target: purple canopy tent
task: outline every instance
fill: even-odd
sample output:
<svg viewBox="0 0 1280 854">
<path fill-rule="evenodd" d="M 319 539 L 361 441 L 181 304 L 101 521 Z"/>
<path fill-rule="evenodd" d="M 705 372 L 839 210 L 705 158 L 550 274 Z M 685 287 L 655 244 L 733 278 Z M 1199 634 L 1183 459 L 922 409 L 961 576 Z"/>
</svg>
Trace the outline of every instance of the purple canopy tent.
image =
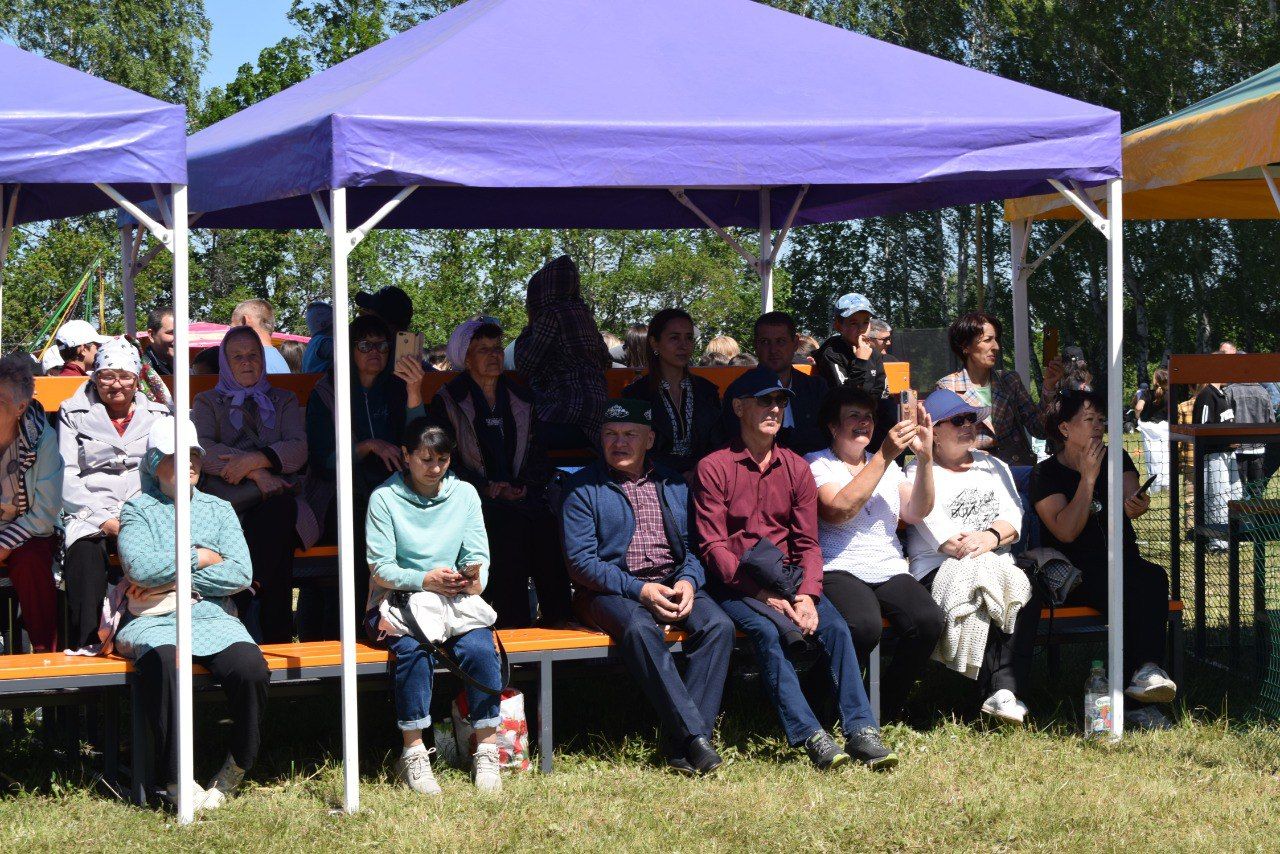
<svg viewBox="0 0 1280 854">
<path fill-rule="evenodd" d="M 14 225 L 75 216 L 120 206 L 146 227 L 173 256 L 173 283 L 176 315 L 175 410 L 178 425 L 187 421 L 189 374 L 187 347 L 187 172 L 184 148 L 186 125 L 185 108 L 160 101 L 5 44 L 0 44 L 0 197 L 0 309 L 3 297 L 3 265 Z M 177 648 L 188 654 L 178 656 L 179 731 L 187 734 L 180 751 L 180 821 L 192 821 L 191 678 L 190 572 L 178 571 Z M 178 524 L 175 560 L 179 568 L 189 565 L 190 525 Z M 188 521 L 189 495 L 179 490 L 175 499 L 177 518 Z M 150 198 L 161 221 L 147 214 L 136 203 Z M 191 437 L 179 430 L 176 445 L 182 457 Z M 143 798 L 140 769 L 134 769 L 134 793 Z"/>
<path fill-rule="evenodd" d="M 1120 119 L 1116 113 L 743 0 L 472 0 L 195 134 L 189 141 L 192 199 L 201 228 L 323 228 L 331 236 L 335 317 L 348 314 L 347 255 L 374 227 L 433 228 L 536 227 L 713 228 L 761 275 L 763 308 L 772 308 L 772 266 L 791 226 L 950 206 L 1051 190 L 1051 180 L 1077 187 L 1120 183 Z M 349 367 L 336 361 L 342 620 L 345 797 L 349 811 L 358 805 L 355 729 L 354 590 L 348 556 L 351 546 Z M 752 253 L 724 229 L 732 225 L 759 229 L 759 252 Z M 335 324 L 335 352 L 347 348 L 345 324 Z M 1119 267 L 1113 264 L 1112 292 L 1117 300 Z"/>
</svg>

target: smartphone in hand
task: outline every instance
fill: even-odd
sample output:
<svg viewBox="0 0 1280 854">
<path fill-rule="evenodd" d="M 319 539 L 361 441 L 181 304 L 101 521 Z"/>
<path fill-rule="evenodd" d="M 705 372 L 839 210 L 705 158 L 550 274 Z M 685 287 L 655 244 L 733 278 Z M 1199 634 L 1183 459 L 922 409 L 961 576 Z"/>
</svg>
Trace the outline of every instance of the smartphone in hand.
<svg viewBox="0 0 1280 854">
<path fill-rule="evenodd" d="M 421 361 L 423 342 L 423 334 L 403 331 L 397 333 L 394 354 L 393 365 L 397 364 L 404 355 L 412 355 Z"/>
<path fill-rule="evenodd" d="M 917 393 L 911 389 L 907 389 L 899 392 L 899 407 L 898 418 L 899 422 L 904 421 L 909 421 L 916 424 L 918 414 L 917 401 Z"/>
<path fill-rule="evenodd" d="M 478 578 L 481 566 L 480 564 L 476 563 L 474 564 L 470 564 L 462 568 L 459 572 L 461 575 L 469 580 L 474 580 Z"/>
<path fill-rule="evenodd" d="M 1140 496 L 1146 494 L 1149 489 L 1155 481 L 1157 476 L 1153 474 L 1143 483 L 1135 494 L 1135 496 Z"/>
</svg>

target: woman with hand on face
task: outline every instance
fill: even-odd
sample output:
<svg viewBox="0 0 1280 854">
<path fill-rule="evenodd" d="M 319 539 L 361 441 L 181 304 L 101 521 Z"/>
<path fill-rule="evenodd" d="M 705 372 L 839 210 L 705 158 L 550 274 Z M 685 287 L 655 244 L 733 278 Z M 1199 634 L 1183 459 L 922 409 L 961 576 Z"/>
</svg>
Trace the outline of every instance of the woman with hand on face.
<svg viewBox="0 0 1280 854">
<path fill-rule="evenodd" d="M 368 314 L 358 316 L 350 325 L 351 402 L 354 472 L 354 555 L 356 590 L 364 589 L 368 582 L 368 567 L 365 559 L 364 521 L 371 492 L 403 466 L 400 442 L 406 423 L 425 414 L 422 392 L 424 370 L 420 359 L 407 354 L 393 365 L 394 335 L 382 319 Z M 337 543 L 335 396 L 333 367 L 315 386 L 307 402 L 305 417 L 308 454 L 308 466 L 298 524 L 302 546 L 309 549 L 319 542 Z M 318 640 L 336 637 L 336 591 L 308 588 L 299 595 L 299 637 L 303 640 Z M 317 615 L 322 608 L 328 618 Z"/>
<path fill-rule="evenodd" d="M 219 350 L 219 380 L 215 387 L 194 397 L 191 416 L 205 450 L 203 490 L 230 502 L 239 515 L 252 559 L 254 589 L 236 595 L 236 605 L 255 637 L 266 643 L 287 643 L 293 639 L 292 602 L 292 574 L 299 506 L 295 493 L 297 472 L 307 463 L 307 441 L 302 412 L 294 392 L 272 386 L 266 378 L 263 345 L 251 327 L 234 327 L 226 334 Z M 256 614 L 249 612 L 256 599 L 260 606 Z"/>
<path fill-rule="evenodd" d="M 206 789 L 194 785 L 196 809 L 214 809 L 235 793 L 258 754 L 269 672 L 262 653 L 234 613 L 230 598 L 250 585 L 252 574 L 249 551 L 233 508 L 226 502 L 195 489 L 205 454 L 193 434 L 189 465 L 180 467 L 176 461 L 174 420 L 170 416 L 153 422 L 140 468 L 142 493 L 126 502 L 120 514 L 119 551 L 128 588 L 128 614 L 114 638 L 115 651 L 134 662 L 143 708 L 133 711 L 146 717 L 156 739 L 156 754 L 169 800 L 177 799 L 179 738 L 176 716 L 176 673 L 175 516 L 174 497 L 178 488 L 190 489 L 192 591 L 201 598 L 191 603 L 192 659 L 207 669 L 226 694 L 232 717 L 227 758 Z"/>
<path fill-rule="evenodd" d="M 688 369 L 696 346 L 696 334 L 691 316 L 681 309 L 663 309 L 652 318 L 647 326 L 648 372 L 623 389 L 622 397 L 650 402 L 653 414 L 653 426 L 656 436 L 651 458 L 692 479 L 692 470 L 701 459 L 724 443 L 721 403 L 717 386 L 705 378 L 692 375 Z"/>
<path fill-rule="evenodd" d="M 115 551 L 122 505 L 141 490 L 139 467 L 151 427 L 157 420 L 169 417 L 168 407 L 150 400 L 139 388 L 141 360 L 135 346 L 122 337 L 108 340 L 98 349 L 90 381 L 81 386 L 59 409 L 58 441 L 64 467 L 62 485 L 62 524 L 64 531 L 63 577 L 68 601 L 68 634 L 63 645 L 73 650 L 97 644 L 99 618 L 111 570 L 109 554 Z"/>
<path fill-rule="evenodd" d="M 365 620 L 369 636 L 389 649 L 393 657 L 393 683 L 398 727 L 402 733 L 403 751 L 397 764 L 403 781 L 419 795 L 440 795 L 421 732 L 429 725 L 434 673 L 437 663 L 433 654 L 413 637 L 401 634 L 380 615 L 381 604 L 391 591 L 429 591 L 448 597 L 479 595 L 487 585 L 489 565 L 489 546 L 478 491 L 449 471 L 455 445 L 446 431 L 421 418 L 408 425 L 402 450 L 405 465 L 376 490 L 370 498 L 367 523 L 367 558 L 372 571 Z M 479 790 L 493 792 L 502 789 L 496 740 L 500 698 L 469 685 L 466 689 L 470 721 L 478 744 L 473 761 L 473 780 Z M 466 674 L 485 686 L 497 686 L 503 678 L 491 628 L 476 628 L 446 640 L 444 645 Z"/>
<path fill-rule="evenodd" d="M 1047 429 L 1062 441 L 1059 453 L 1037 465 L 1032 482 L 1031 496 L 1041 522 L 1044 544 L 1062 552 L 1082 573 L 1080 592 L 1085 603 L 1106 615 L 1108 602 L 1107 448 L 1103 441 L 1106 428 L 1105 399 L 1097 392 L 1063 391 L 1051 402 L 1046 419 Z M 1126 709 L 1126 724 L 1140 728 L 1167 728 L 1171 721 L 1154 705 L 1173 701 L 1177 687 L 1163 669 L 1170 589 L 1165 569 L 1141 557 L 1132 521 L 1149 511 L 1150 496 L 1139 492 L 1138 470 L 1124 451 L 1123 474 L 1124 516 L 1122 538 L 1124 569 L 1124 672 L 1132 679 L 1124 693 L 1136 702 Z"/>
<path fill-rule="evenodd" d="M 883 678 L 882 721 L 900 718 L 909 692 L 935 648 L 943 630 L 944 614 L 930 594 L 910 573 L 897 532 L 898 523 L 917 524 L 932 511 L 934 502 L 932 469 L 933 427 L 927 412 L 919 404 L 916 418 L 901 421 L 890 429 L 876 454 L 866 452 L 874 431 L 878 401 L 860 388 L 840 385 L 826 396 L 818 417 L 831 436 L 831 448 L 806 455 L 818 488 L 819 541 L 824 561 L 823 591 L 847 621 L 860 662 L 866 662 L 881 639 L 883 620 L 888 619 L 899 643 Z M 895 459 L 909 449 L 921 465 L 920 475 L 909 484 Z"/>
<path fill-rule="evenodd" d="M 932 474 L 934 499 L 932 509 L 908 529 L 907 547 L 911 574 L 932 592 L 942 564 L 950 559 L 977 559 L 990 555 L 1008 565 L 1004 568 L 1020 573 L 1007 549 L 1018 539 L 1023 513 L 1008 464 L 975 447 L 978 434 L 978 410 L 952 391 L 936 390 L 923 402 L 933 424 L 933 451 L 931 463 L 921 456 L 907 466 L 904 476 L 912 483 Z M 1028 708 L 1019 698 L 1028 695 L 1030 669 L 1041 606 L 1034 590 L 1018 611 L 1011 635 L 1003 631 L 992 621 L 977 679 L 981 695 L 986 696 L 980 711 L 1006 723 L 1023 724 Z"/>
</svg>

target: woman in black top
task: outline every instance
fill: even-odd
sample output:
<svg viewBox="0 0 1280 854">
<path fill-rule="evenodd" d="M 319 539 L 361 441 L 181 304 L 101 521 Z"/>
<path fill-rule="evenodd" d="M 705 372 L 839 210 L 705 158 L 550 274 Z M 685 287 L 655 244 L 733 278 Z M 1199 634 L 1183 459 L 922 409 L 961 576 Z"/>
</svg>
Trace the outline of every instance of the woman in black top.
<svg viewBox="0 0 1280 854">
<path fill-rule="evenodd" d="M 1093 391 L 1063 391 L 1050 403 L 1046 417 L 1046 432 L 1063 440 L 1057 454 L 1035 466 L 1030 496 L 1042 524 L 1042 544 L 1060 550 L 1083 573 L 1081 592 L 1087 605 L 1107 613 L 1107 448 L 1103 443 L 1106 421 L 1104 398 Z M 1123 462 L 1125 495 L 1123 531 L 1124 577 L 1124 670 L 1132 679 L 1124 693 L 1139 703 L 1171 703 L 1177 687 L 1163 669 L 1169 596 L 1166 570 L 1140 556 L 1132 520 L 1148 512 L 1150 496 L 1138 493 L 1138 473 L 1127 452 Z M 1140 728 L 1166 727 L 1169 720 L 1154 707 L 1134 707 L 1126 717 L 1127 723 Z"/>
<path fill-rule="evenodd" d="M 697 462 L 724 443 L 718 387 L 706 379 L 690 374 L 688 368 L 695 346 L 695 331 L 691 315 L 679 309 L 665 309 L 658 312 L 648 324 L 648 372 L 623 390 L 622 397 L 649 401 L 652 406 L 652 422 L 656 437 L 651 457 L 688 476 Z"/>
</svg>

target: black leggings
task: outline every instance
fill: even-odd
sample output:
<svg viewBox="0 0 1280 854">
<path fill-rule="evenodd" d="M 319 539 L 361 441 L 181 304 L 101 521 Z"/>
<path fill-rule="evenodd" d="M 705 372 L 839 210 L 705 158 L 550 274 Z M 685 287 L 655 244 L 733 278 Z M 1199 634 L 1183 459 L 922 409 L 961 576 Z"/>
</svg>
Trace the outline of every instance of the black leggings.
<svg viewBox="0 0 1280 854">
<path fill-rule="evenodd" d="M 494 608 L 497 614 L 496 628 L 528 627 L 532 622 L 528 592 L 529 579 L 533 580 L 541 619 L 545 623 L 561 623 L 572 619 L 569 582 L 558 534 L 559 527 L 556 518 L 550 514 L 527 514 L 516 509 L 490 504 L 482 507 L 490 547 L 491 561 L 487 587 L 482 595 Z"/>
<path fill-rule="evenodd" d="M 233 719 L 229 752 L 238 767 L 247 770 L 252 767 L 259 750 L 261 722 L 265 707 L 269 672 L 260 649 L 255 644 L 238 642 L 211 656 L 193 657 L 194 662 L 205 666 L 222 687 L 228 701 Z M 141 699 L 156 742 L 156 755 L 163 777 L 161 785 L 178 782 L 178 748 L 176 711 L 176 663 L 174 646 L 167 645 L 150 649 L 136 660 L 135 667 L 140 683 Z"/>
<path fill-rule="evenodd" d="M 294 495 L 286 494 L 271 497 L 247 511 L 240 517 L 253 568 L 253 588 L 233 597 L 242 619 L 255 595 L 259 602 L 259 624 L 262 644 L 288 643 L 293 640 L 294 632 L 292 614 L 293 568 L 294 552 L 297 541 L 296 529 L 297 505 Z"/>
<path fill-rule="evenodd" d="M 1169 597 L 1168 576 L 1163 567 L 1132 554 L 1127 554 L 1124 560 L 1125 566 L 1123 595 L 1124 669 L 1126 678 L 1131 678 L 1140 666 L 1149 662 L 1164 667 L 1167 632 Z M 1107 615 L 1108 609 L 1107 572 L 1101 566 L 1085 570 L 1079 594 L 1088 605 Z"/>
<path fill-rule="evenodd" d="M 63 560 L 62 575 L 66 591 L 68 628 L 65 644 L 67 648 L 76 649 L 100 642 L 97 632 L 108 581 L 112 575 L 118 577 L 120 573 L 109 564 L 108 540 L 104 535 L 79 539 L 67 548 Z"/>
<path fill-rule="evenodd" d="M 892 660 L 882 671 L 882 720 L 900 718 L 908 695 L 933 651 L 943 631 L 945 616 L 928 591 L 909 574 L 903 573 L 880 583 L 869 584 L 849 573 L 836 571 L 823 574 L 823 592 L 847 621 L 860 664 L 866 665 L 874 648 L 880 643 L 884 619 L 888 619 L 898 640 Z"/>
</svg>

